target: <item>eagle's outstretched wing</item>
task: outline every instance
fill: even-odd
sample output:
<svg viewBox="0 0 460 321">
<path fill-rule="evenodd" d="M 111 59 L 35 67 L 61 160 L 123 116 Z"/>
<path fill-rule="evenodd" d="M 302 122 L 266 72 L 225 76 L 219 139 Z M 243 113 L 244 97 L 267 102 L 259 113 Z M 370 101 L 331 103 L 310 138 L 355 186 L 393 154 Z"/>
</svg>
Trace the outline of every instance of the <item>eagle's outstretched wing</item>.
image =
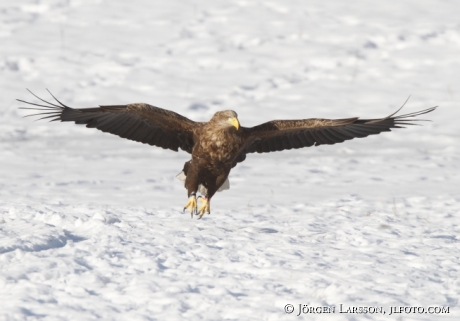
<svg viewBox="0 0 460 321">
<path fill-rule="evenodd" d="M 403 115 L 394 116 L 402 107 L 398 111 L 384 118 L 376 119 L 359 119 L 359 117 L 343 119 L 321 119 L 287 120 L 275 120 L 250 128 L 244 128 L 247 144 L 237 160 L 245 158 L 243 154 L 256 152 L 262 153 L 313 146 L 318 146 L 324 144 L 334 144 L 357 138 L 378 134 L 385 131 L 391 131 L 392 128 L 404 128 L 403 125 L 416 125 L 412 122 L 426 120 L 414 119 L 414 117 L 431 112 L 438 107 L 433 107 L 420 111 Z"/>
<path fill-rule="evenodd" d="M 58 100 L 50 93 L 58 104 L 51 103 L 40 98 L 31 92 L 31 94 L 44 103 L 40 104 L 17 100 L 30 105 L 36 106 L 35 108 L 25 107 L 21 109 L 32 109 L 39 110 L 40 113 L 28 116 L 43 115 L 42 119 L 51 119 L 51 121 L 72 121 L 78 124 L 85 124 L 89 128 L 96 128 L 102 131 L 114 134 L 127 139 L 176 151 L 180 148 L 191 154 L 194 143 L 193 138 L 193 129 L 202 125 L 174 112 L 142 103 L 124 105 L 106 106 L 101 106 L 97 108 L 88 108 L 78 109 L 69 107 L 65 105 Z"/>
</svg>

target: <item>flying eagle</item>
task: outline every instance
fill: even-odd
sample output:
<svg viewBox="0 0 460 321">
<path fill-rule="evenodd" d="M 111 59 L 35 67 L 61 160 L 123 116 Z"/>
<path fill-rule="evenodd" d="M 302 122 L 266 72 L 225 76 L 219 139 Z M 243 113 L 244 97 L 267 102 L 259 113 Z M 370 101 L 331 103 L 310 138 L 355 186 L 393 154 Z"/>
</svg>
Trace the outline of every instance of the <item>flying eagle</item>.
<svg viewBox="0 0 460 321">
<path fill-rule="evenodd" d="M 251 128 L 240 126 L 237 113 L 231 110 L 219 111 L 215 113 L 209 122 L 196 122 L 174 112 L 144 103 L 121 105 L 100 106 L 96 108 L 72 108 L 63 104 L 50 93 L 56 103 L 46 101 L 28 91 L 43 103 L 33 103 L 21 100 L 17 101 L 35 106 L 22 108 L 40 110 L 40 113 L 31 115 L 44 115 L 41 119 L 49 118 L 53 121 L 72 121 L 78 124 L 84 124 L 89 128 L 94 128 L 131 140 L 175 151 L 181 149 L 191 154 L 191 159 L 184 164 L 183 171 L 176 177 L 184 181 L 188 199 L 183 211 L 189 208 L 192 218 L 195 213 L 199 219 L 206 213 L 210 213 L 210 201 L 216 192 L 229 188 L 228 176 L 232 168 L 245 159 L 248 153 L 263 153 L 336 143 L 377 134 L 396 128 L 405 128 L 401 125 L 415 125 L 411 122 L 423 120 L 412 118 L 434 111 L 436 107 L 429 108 L 421 111 L 395 116 L 402 107 L 387 117 L 376 119 L 361 119 L 357 117 L 341 119 L 328 119 L 314 118 L 298 120 L 273 120 Z M 202 202 L 198 208 L 197 199 Z M 197 191 L 202 195 L 196 198 Z"/>
</svg>

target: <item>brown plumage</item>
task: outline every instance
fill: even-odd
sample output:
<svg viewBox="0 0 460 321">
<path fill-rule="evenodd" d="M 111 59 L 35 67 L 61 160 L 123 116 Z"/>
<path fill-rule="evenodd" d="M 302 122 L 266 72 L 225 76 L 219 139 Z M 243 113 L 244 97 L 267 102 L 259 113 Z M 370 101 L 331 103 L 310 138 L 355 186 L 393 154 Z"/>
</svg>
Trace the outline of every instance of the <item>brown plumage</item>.
<svg viewBox="0 0 460 321">
<path fill-rule="evenodd" d="M 182 173 L 178 175 L 178 179 L 183 179 L 189 196 L 189 201 L 184 209 L 190 207 L 191 213 L 199 214 L 200 219 L 206 211 L 210 213 L 210 200 L 217 191 L 228 188 L 228 176 L 232 167 L 245 160 L 247 153 L 262 153 L 345 142 L 343 141 L 373 135 L 406 125 L 415 125 L 411 122 L 423 120 L 413 118 L 434 111 L 436 107 L 429 108 L 421 111 L 403 115 L 394 116 L 400 109 L 388 117 L 376 119 L 361 119 L 357 118 L 335 119 L 274 120 L 251 128 L 240 127 L 236 113 L 231 110 L 216 112 L 209 122 L 195 122 L 174 112 L 142 103 L 79 109 L 69 107 L 63 104 L 52 95 L 57 104 L 44 100 L 31 93 L 43 103 L 32 103 L 21 100 L 18 101 L 37 107 L 23 109 L 38 109 L 40 113 L 34 115 L 42 115 L 52 121 L 70 121 L 117 135 L 121 137 L 147 144 L 177 151 L 179 148 L 191 154 L 191 160 L 185 163 Z M 196 192 L 203 194 L 203 204 L 197 209 Z"/>
</svg>

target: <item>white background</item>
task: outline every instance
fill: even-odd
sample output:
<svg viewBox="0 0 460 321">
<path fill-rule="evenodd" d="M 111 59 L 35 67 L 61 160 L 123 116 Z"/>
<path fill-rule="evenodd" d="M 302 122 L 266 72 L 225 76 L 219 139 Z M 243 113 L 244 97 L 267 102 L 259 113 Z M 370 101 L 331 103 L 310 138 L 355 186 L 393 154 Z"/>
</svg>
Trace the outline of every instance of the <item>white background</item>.
<svg viewBox="0 0 460 321">
<path fill-rule="evenodd" d="M 0 320 L 362 320 L 458 320 L 459 312 L 460 153 L 459 146 L 460 25 L 457 1 L 286 1 L 91 1 L 79 0 L 33 1 L 2 0 L 0 12 Z M 243 126 L 253 126 L 272 119 L 382 117 L 392 113 L 411 95 L 403 114 L 438 105 L 439 109 L 425 117 L 433 122 L 341 144 L 250 156 L 230 173 L 231 190 L 216 194 L 212 201 L 212 214 L 199 221 L 180 211 L 187 200 L 185 188 L 174 178 L 190 155 L 144 145 L 69 123 L 32 122 L 15 98 L 38 102 L 25 88 L 48 100 L 47 88 L 65 104 L 77 107 L 144 102 L 175 111 L 195 120 L 206 121 L 218 110 L 235 109 Z M 299 303 L 311 306 L 383 306 L 388 315 L 330 314 L 297 316 Z M 412 314 L 388 316 L 390 306 L 450 306 L 449 315 Z M 283 311 L 286 304 L 294 304 L 295 312 L 289 315 Z"/>
</svg>

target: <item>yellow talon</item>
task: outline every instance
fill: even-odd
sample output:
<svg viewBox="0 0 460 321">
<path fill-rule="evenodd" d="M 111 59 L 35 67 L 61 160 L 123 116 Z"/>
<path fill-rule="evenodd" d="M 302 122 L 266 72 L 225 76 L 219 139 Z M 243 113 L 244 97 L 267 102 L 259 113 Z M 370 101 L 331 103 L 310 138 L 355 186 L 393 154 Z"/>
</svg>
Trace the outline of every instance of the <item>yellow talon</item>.
<svg viewBox="0 0 460 321">
<path fill-rule="evenodd" d="M 193 219 L 193 213 L 195 212 L 196 214 L 197 210 L 197 202 L 196 197 L 195 195 L 191 195 L 186 205 L 185 206 L 183 211 L 185 212 L 186 209 L 190 207 L 191 218 L 192 217 Z"/>
<path fill-rule="evenodd" d="M 204 214 L 206 213 L 210 214 L 210 202 L 208 198 L 206 197 L 199 197 L 202 203 L 199 208 L 197 214 L 198 215 L 199 215 L 198 219 L 201 219 Z"/>
</svg>

